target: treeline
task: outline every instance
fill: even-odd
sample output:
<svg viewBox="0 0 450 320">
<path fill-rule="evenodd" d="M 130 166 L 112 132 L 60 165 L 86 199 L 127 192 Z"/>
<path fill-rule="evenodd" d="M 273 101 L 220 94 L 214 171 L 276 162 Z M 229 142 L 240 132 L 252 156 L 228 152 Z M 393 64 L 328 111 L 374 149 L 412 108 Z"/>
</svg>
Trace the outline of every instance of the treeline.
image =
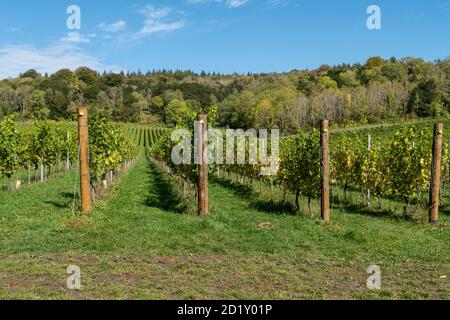
<svg viewBox="0 0 450 320">
<path fill-rule="evenodd" d="M 189 123 L 202 111 L 217 114 L 217 126 L 237 128 L 280 128 L 284 134 L 296 132 L 298 128 L 316 125 L 321 118 L 326 118 L 336 125 L 347 125 L 373 123 L 415 117 L 444 116 L 450 112 L 450 59 L 428 62 L 418 58 L 391 59 L 385 60 L 379 57 L 372 57 L 364 64 L 330 66 L 324 65 L 315 70 L 295 70 L 288 73 L 234 75 L 225 75 L 205 72 L 198 74 L 188 71 L 161 71 L 125 73 L 99 73 L 83 67 L 73 71 L 63 69 L 51 75 L 42 75 L 34 70 L 30 70 L 13 79 L 6 79 L 0 82 L 0 118 L 10 114 L 16 114 L 16 118 L 25 120 L 36 119 L 72 119 L 77 105 L 88 105 L 90 112 L 115 121 L 172 126 Z"/>
</svg>

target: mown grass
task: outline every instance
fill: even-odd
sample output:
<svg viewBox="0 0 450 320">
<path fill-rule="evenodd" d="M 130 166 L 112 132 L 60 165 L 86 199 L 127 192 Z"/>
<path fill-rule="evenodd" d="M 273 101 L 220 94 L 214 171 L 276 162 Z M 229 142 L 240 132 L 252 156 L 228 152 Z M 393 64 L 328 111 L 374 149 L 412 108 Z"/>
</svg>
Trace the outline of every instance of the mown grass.
<svg viewBox="0 0 450 320">
<path fill-rule="evenodd" d="M 171 203 L 171 185 L 165 183 L 160 171 L 142 157 L 135 166 L 119 180 L 89 216 L 80 216 L 72 212 L 74 173 L 12 193 L 0 192 L 0 298 L 67 299 L 100 299 L 231 298 L 316 299 L 339 298 L 351 299 L 368 298 L 381 299 L 450 298 L 450 240 L 449 215 L 443 212 L 439 226 L 396 219 L 383 215 L 365 214 L 336 206 L 333 211 L 333 223 L 324 224 L 315 216 L 266 209 L 255 205 L 255 195 L 213 179 L 210 188 L 211 214 L 204 219 L 191 215 L 177 213 L 180 203 Z M 80 265 L 82 272 L 83 285 L 81 290 L 66 289 L 66 267 L 71 264 Z M 366 288 L 367 266 L 378 264 L 382 271 L 382 290 L 372 291 Z"/>
</svg>

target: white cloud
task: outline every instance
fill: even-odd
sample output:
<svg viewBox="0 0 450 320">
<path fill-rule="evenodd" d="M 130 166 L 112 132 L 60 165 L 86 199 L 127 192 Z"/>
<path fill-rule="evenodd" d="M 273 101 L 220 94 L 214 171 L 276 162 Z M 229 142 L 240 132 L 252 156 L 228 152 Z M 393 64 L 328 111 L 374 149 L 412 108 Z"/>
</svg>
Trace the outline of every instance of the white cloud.
<svg viewBox="0 0 450 320">
<path fill-rule="evenodd" d="M 148 35 L 153 33 L 166 31 L 170 31 L 178 29 L 183 28 L 185 25 L 184 21 L 176 21 L 178 22 L 166 23 L 147 23 L 135 36 L 140 37 Z"/>
<path fill-rule="evenodd" d="M 67 68 L 73 70 L 81 66 L 85 66 L 98 71 L 109 70 L 118 72 L 121 68 L 117 66 L 103 64 L 99 59 L 84 52 L 76 45 L 68 43 L 59 43 L 43 48 L 39 48 L 29 45 L 10 45 L 0 46 L 0 78 L 15 77 L 29 69 L 33 68 L 42 73 L 53 73 L 63 68 Z"/>
<path fill-rule="evenodd" d="M 242 6 L 251 1 L 252 0 L 188 0 L 189 3 L 194 4 L 214 4 L 225 3 L 225 5 L 229 8 L 236 8 Z"/>
<path fill-rule="evenodd" d="M 445 1 L 447 2 L 444 2 L 436 6 L 437 9 L 443 9 L 445 11 L 449 11 L 450 9 L 450 1 Z"/>
<path fill-rule="evenodd" d="M 290 0 L 267 0 L 266 2 L 266 6 L 269 8 L 273 8 L 287 6 L 289 3 L 290 5 Z"/>
<path fill-rule="evenodd" d="M 221 0 L 188 0 L 188 3 L 195 4 L 205 4 L 216 3 L 220 3 L 223 1 Z"/>
<path fill-rule="evenodd" d="M 79 32 L 69 32 L 65 37 L 61 38 L 62 41 L 76 43 L 89 43 L 90 41 L 90 39 L 81 35 Z"/>
<path fill-rule="evenodd" d="M 118 21 L 110 24 L 102 23 L 98 27 L 104 31 L 109 32 L 116 32 L 124 30 L 126 27 L 126 22 L 122 20 L 120 20 Z"/>
<path fill-rule="evenodd" d="M 228 0 L 227 2 L 227 6 L 230 8 L 236 8 L 244 5 L 250 1 L 251 0 Z"/>
<path fill-rule="evenodd" d="M 252 1 L 253 0 L 187 0 L 188 3 L 196 5 L 202 5 L 219 4 L 223 4 L 227 7 L 231 9 L 240 7 Z M 292 2 L 292 0 L 265 0 L 264 3 L 265 3 L 265 7 L 269 8 L 273 8 L 286 6 Z"/>
<path fill-rule="evenodd" d="M 20 33 L 22 32 L 22 28 L 20 27 L 11 27 L 4 29 L 6 32 L 15 33 Z"/>
<path fill-rule="evenodd" d="M 134 40 L 141 39 L 152 34 L 160 32 L 171 31 L 185 27 L 185 21 L 181 19 L 173 19 L 172 16 L 174 12 L 172 8 L 168 7 L 156 8 L 150 5 L 146 7 L 140 12 L 145 16 L 144 24 L 138 32 L 134 34 L 133 38 Z"/>
</svg>

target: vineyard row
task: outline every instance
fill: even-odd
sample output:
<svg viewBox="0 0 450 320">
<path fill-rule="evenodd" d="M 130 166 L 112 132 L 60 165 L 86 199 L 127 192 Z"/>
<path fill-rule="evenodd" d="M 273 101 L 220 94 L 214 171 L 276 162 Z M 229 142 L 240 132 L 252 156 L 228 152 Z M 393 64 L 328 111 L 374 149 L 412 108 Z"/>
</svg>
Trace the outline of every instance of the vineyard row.
<svg viewBox="0 0 450 320">
<path fill-rule="evenodd" d="M 60 171 L 63 164 L 65 172 L 78 164 L 79 153 L 78 140 L 78 133 L 73 126 L 61 125 L 51 125 L 46 122 L 35 123 L 29 130 L 20 130 L 12 117 L 7 117 L 0 124 L 0 176 L 8 180 L 8 188 L 12 190 L 20 187 L 21 183 L 19 179 L 25 172 L 28 177 L 28 183 L 35 181 L 44 181 L 51 171 Z M 129 139 L 123 130 L 118 126 L 112 125 L 101 119 L 91 118 L 89 122 L 89 153 L 91 182 L 94 192 L 107 182 L 112 180 L 115 172 L 121 169 L 138 156 L 139 150 Z"/>
<path fill-rule="evenodd" d="M 405 127 L 389 135 L 374 137 L 361 132 L 356 135 L 350 132 L 331 135 L 330 144 L 330 186 L 344 189 L 346 198 L 348 189 L 359 190 L 367 206 L 372 206 L 374 202 L 381 209 L 381 198 L 394 199 L 403 203 L 403 215 L 406 217 L 412 214 L 417 205 L 427 206 L 432 170 L 433 130 L 412 125 Z M 247 181 L 249 185 L 255 180 L 265 181 L 272 187 L 277 186 L 285 193 L 289 192 L 295 195 L 295 204 L 298 210 L 300 198 L 307 198 L 309 210 L 312 199 L 318 198 L 322 195 L 320 133 L 316 130 L 308 132 L 300 132 L 294 136 L 280 139 L 279 169 L 276 176 L 261 176 L 261 164 L 222 164 L 209 166 L 209 173 L 233 172 L 242 177 L 242 181 Z M 191 184 L 198 185 L 199 177 L 198 166 L 189 164 L 175 165 L 171 159 L 173 149 L 177 142 L 171 140 L 171 132 L 167 132 L 149 151 L 151 157 L 165 164 L 173 174 L 178 176 Z M 448 151 L 448 143 L 444 141 L 441 149 L 442 157 L 439 182 L 441 189 L 440 196 L 442 201 L 445 187 L 449 182 L 449 160 Z M 247 143 L 246 159 L 250 157 Z M 227 152 L 223 152 L 224 158 Z"/>
</svg>

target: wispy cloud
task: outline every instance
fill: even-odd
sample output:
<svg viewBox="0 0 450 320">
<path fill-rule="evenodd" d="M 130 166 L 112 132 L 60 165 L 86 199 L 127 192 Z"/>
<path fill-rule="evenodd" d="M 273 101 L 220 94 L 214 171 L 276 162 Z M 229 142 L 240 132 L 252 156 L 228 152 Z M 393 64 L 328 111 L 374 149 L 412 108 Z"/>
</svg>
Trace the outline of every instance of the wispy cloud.
<svg viewBox="0 0 450 320">
<path fill-rule="evenodd" d="M 76 32 L 72 32 L 66 33 L 68 34 L 60 39 L 65 42 L 78 43 L 89 43 L 90 41 L 89 37 L 86 37 L 80 34 L 79 32 L 75 31 Z"/>
<path fill-rule="evenodd" d="M 282 7 L 286 6 L 290 4 L 291 0 L 266 0 L 266 7 L 271 8 Z"/>
<path fill-rule="evenodd" d="M 207 4 L 220 3 L 223 1 L 221 0 L 189 0 L 186 2 L 193 4 Z"/>
<path fill-rule="evenodd" d="M 84 52 L 81 48 L 74 44 L 60 42 L 40 49 L 30 45 L 8 45 L 0 47 L 0 79 L 14 77 L 27 70 L 33 68 L 42 73 L 53 73 L 62 68 L 75 69 L 81 66 L 85 66 L 95 70 L 101 71 L 106 70 L 117 71 L 122 68 L 112 65 L 103 64 L 99 59 Z"/>
<path fill-rule="evenodd" d="M 188 3 L 195 4 L 200 4 L 204 5 L 211 4 L 223 4 L 223 3 L 229 8 L 237 8 L 242 6 L 246 4 L 252 0 L 188 0 Z"/>
<path fill-rule="evenodd" d="M 414 16 L 413 19 L 414 20 L 418 20 L 423 18 L 424 16 L 425 18 L 425 12 L 420 12 L 420 13 Z"/>
<path fill-rule="evenodd" d="M 237 8 L 242 6 L 248 3 L 251 0 L 228 0 L 227 2 L 227 6 L 230 8 Z"/>
<path fill-rule="evenodd" d="M 445 1 L 447 2 L 444 2 L 436 6 L 437 9 L 440 9 L 445 11 L 449 11 L 450 9 L 450 1 Z"/>
<path fill-rule="evenodd" d="M 155 33 L 171 31 L 179 29 L 184 28 L 186 24 L 184 20 L 177 17 L 180 14 L 175 13 L 173 9 L 169 7 L 165 7 L 157 8 L 151 5 L 145 7 L 141 12 L 145 17 L 144 23 L 142 27 L 139 31 L 134 34 L 133 40 L 138 40 L 151 35 Z"/>
<path fill-rule="evenodd" d="M 109 32 L 118 32 L 124 30 L 126 27 L 126 22 L 122 20 L 120 20 L 116 22 L 110 24 L 104 23 L 99 24 L 99 28 L 104 31 Z"/>
<path fill-rule="evenodd" d="M 220 4 L 226 7 L 231 9 L 241 7 L 253 1 L 251 0 L 187 0 L 188 3 L 196 5 L 203 5 Z M 260 2 L 262 2 L 264 7 L 269 8 L 285 7 L 286 6 L 294 2 L 296 2 L 292 0 L 267 0 L 263 1 Z"/>
<path fill-rule="evenodd" d="M 4 31 L 12 33 L 22 33 L 22 28 L 20 27 L 8 27 L 10 28 L 5 28 Z"/>
</svg>

